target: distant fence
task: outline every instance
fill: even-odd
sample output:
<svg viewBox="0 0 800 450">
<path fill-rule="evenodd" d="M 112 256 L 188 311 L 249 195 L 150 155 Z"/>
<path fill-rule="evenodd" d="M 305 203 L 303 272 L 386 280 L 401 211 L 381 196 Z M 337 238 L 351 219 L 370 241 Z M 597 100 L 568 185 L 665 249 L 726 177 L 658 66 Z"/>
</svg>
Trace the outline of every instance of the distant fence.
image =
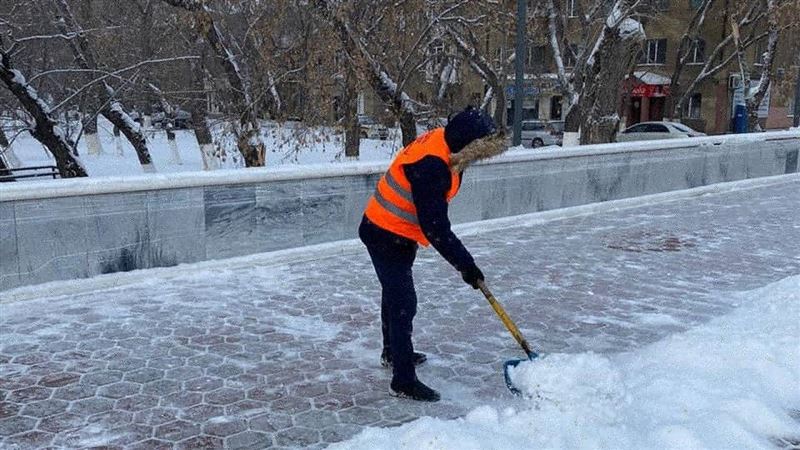
<svg viewBox="0 0 800 450">
<path fill-rule="evenodd" d="M 353 238 L 365 203 L 387 164 L 344 163 L 336 165 L 254 169 L 129 177 L 60 180 L 31 183 L 4 183 L 0 188 L 0 290 L 55 280 L 82 278 L 99 274 L 217 259 Z M 703 186 L 716 183 L 798 172 L 799 133 L 786 132 L 591 146 L 511 153 L 467 170 L 461 194 L 454 200 L 450 216 L 455 223 L 462 223 Z"/>
<path fill-rule="evenodd" d="M 0 182 L 7 182 L 16 181 L 20 179 L 41 178 L 57 179 L 60 175 L 56 166 L 29 166 L 31 167 L 5 168 L 0 169 Z"/>
</svg>

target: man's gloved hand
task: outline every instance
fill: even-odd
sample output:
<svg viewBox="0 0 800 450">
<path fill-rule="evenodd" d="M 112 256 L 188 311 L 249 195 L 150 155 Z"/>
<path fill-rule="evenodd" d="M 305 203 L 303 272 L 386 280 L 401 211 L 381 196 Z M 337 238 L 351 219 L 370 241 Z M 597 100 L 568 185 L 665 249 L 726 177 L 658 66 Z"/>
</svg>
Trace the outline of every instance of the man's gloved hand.
<svg viewBox="0 0 800 450">
<path fill-rule="evenodd" d="M 484 282 L 484 276 L 480 269 L 475 265 L 466 270 L 461 272 L 463 280 L 475 289 L 479 289 L 479 282 Z"/>
</svg>

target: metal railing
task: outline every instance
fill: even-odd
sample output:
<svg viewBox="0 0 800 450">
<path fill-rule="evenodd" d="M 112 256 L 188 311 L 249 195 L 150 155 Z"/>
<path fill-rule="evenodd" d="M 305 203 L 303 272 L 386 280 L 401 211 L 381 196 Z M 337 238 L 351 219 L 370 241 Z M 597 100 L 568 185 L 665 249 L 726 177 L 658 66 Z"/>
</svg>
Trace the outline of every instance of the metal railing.
<svg viewBox="0 0 800 450">
<path fill-rule="evenodd" d="M 28 167 L 22 167 L 10 169 L 0 169 L 0 182 L 7 182 L 30 178 L 50 178 L 55 179 L 61 177 L 56 166 L 30 166 Z M 22 175 L 18 173 L 23 172 Z"/>
</svg>

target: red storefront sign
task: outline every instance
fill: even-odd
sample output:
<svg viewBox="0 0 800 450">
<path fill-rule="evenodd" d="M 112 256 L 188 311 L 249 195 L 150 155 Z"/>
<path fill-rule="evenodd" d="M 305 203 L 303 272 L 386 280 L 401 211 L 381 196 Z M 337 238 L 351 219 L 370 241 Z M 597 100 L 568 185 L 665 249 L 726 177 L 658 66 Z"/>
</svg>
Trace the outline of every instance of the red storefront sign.
<svg viewBox="0 0 800 450">
<path fill-rule="evenodd" d="M 631 89 L 630 96 L 635 97 L 664 97 L 669 96 L 669 86 L 665 85 L 660 85 L 640 84 L 635 86 Z"/>
</svg>

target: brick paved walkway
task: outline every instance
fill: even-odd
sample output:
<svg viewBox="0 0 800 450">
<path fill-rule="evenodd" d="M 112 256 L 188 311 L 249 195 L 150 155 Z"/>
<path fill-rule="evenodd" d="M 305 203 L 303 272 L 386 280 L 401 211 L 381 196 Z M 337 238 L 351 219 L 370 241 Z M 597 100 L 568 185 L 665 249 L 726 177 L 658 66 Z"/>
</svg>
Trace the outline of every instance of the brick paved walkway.
<svg viewBox="0 0 800 450">
<path fill-rule="evenodd" d="M 481 296 L 461 283 L 459 276 L 431 251 L 421 252 L 415 271 L 420 303 L 415 335 L 416 347 L 431 356 L 419 377 L 442 391 L 444 401 L 430 406 L 388 397 L 389 373 L 379 367 L 378 286 L 365 252 L 358 253 L 272 267 L 207 270 L 81 294 L 0 304 L 0 448 L 88 448 L 209 448 L 319 447 L 348 438 L 366 426 L 391 426 L 425 415 L 455 418 L 478 404 L 516 404 L 501 382 L 501 361 L 521 354 Z M 795 177 L 781 184 L 551 222 L 540 225 L 488 231 L 465 239 L 499 298 L 536 348 L 549 352 L 617 352 L 639 347 L 729 311 L 736 302 L 730 291 L 749 290 L 800 272 L 800 184 Z"/>
</svg>

